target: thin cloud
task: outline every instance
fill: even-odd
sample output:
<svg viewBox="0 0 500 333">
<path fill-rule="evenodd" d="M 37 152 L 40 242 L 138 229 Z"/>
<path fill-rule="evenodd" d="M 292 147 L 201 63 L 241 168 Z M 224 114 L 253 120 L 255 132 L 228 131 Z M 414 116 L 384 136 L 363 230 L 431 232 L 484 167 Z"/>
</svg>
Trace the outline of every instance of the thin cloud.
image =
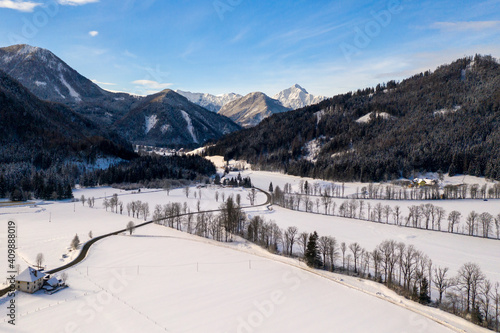
<svg viewBox="0 0 500 333">
<path fill-rule="evenodd" d="M 68 5 L 75 6 L 86 5 L 84 4 L 99 2 L 99 0 L 58 0 L 58 3 L 62 5 Z"/>
<path fill-rule="evenodd" d="M 89 35 L 92 37 L 96 37 L 99 33 L 98 31 L 89 31 Z"/>
<path fill-rule="evenodd" d="M 0 8 L 6 8 L 15 10 L 23 12 L 33 12 L 34 9 L 43 4 L 29 1 L 24 1 L 0 0 Z"/>
<path fill-rule="evenodd" d="M 142 86 L 147 89 L 162 90 L 167 88 L 173 85 L 173 83 L 160 83 L 156 81 L 148 80 L 137 80 L 132 82 L 132 83 L 140 86 Z"/>
<path fill-rule="evenodd" d="M 123 55 L 128 56 L 126 57 L 134 58 L 134 59 L 138 58 L 138 56 L 134 54 L 127 50 L 126 49 L 123 53 Z"/>
<path fill-rule="evenodd" d="M 116 85 L 115 83 L 111 83 L 101 82 L 97 80 L 93 79 L 91 81 L 96 84 L 103 85 L 115 86 Z"/>
<path fill-rule="evenodd" d="M 232 43 L 234 43 L 238 42 L 244 38 L 250 30 L 249 28 L 245 28 L 245 29 L 241 31 L 229 41 Z"/>
<path fill-rule="evenodd" d="M 478 31 L 490 29 L 496 29 L 500 28 L 500 21 L 464 21 L 460 22 L 436 22 L 431 25 L 431 29 L 436 29 L 448 31 L 453 31 L 457 32 L 466 31 Z"/>
</svg>

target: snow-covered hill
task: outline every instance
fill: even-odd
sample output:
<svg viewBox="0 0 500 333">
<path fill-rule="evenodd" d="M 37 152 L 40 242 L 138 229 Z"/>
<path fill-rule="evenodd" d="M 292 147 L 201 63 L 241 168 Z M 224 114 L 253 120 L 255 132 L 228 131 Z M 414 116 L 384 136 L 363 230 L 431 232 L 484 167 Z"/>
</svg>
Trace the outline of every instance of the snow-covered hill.
<svg viewBox="0 0 500 333">
<path fill-rule="evenodd" d="M 218 112 L 224 105 L 234 100 L 242 97 L 240 94 L 230 93 L 218 95 L 214 95 L 206 93 L 193 93 L 188 91 L 176 90 L 175 92 L 187 98 L 191 102 L 201 106 L 209 110 L 214 112 Z"/>
<path fill-rule="evenodd" d="M 288 108 L 292 109 L 296 109 L 311 105 L 316 104 L 322 101 L 328 97 L 322 96 L 315 96 L 309 93 L 303 88 L 300 85 L 296 84 L 291 87 L 280 92 L 273 96 L 273 99 L 280 101 L 282 105 Z"/>
</svg>

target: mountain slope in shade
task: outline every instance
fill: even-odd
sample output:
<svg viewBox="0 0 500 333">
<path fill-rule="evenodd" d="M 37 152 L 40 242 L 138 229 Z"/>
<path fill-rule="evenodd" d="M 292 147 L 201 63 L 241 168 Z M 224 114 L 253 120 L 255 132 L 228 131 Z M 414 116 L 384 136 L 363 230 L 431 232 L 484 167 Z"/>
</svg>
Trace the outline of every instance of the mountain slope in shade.
<svg viewBox="0 0 500 333">
<path fill-rule="evenodd" d="M 134 155 L 130 145 L 115 134 L 100 127 L 88 119 L 76 113 L 62 104 L 44 102 L 32 94 L 18 82 L 0 70 L 0 130 L 2 134 L 0 138 L 0 163 L 26 162 L 35 164 L 40 163 L 41 156 L 50 157 L 51 160 L 46 160 L 41 164 L 54 164 L 56 158 L 61 162 L 68 159 L 76 160 L 89 161 L 98 157 L 114 157 L 129 158 Z"/>
<path fill-rule="evenodd" d="M 293 109 L 297 109 L 314 104 L 316 104 L 326 99 L 328 97 L 320 96 L 315 96 L 309 93 L 303 88 L 300 85 L 296 84 L 291 87 L 282 91 L 277 94 L 273 96 L 273 99 L 280 101 L 282 105 L 288 108 Z"/>
<path fill-rule="evenodd" d="M 282 106 L 280 102 L 267 96 L 263 93 L 259 92 L 254 92 L 233 101 L 223 106 L 218 113 L 230 118 L 238 124 L 244 127 L 252 127 L 257 125 L 264 119 L 273 114 L 289 111 L 291 109 Z"/>
<path fill-rule="evenodd" d="M 69 66 L 62 60 L 48 50 L 27 45 L 14 45 L 0 49 L 0 68 L 23 85 L 38 98 L 47 101 L 63 103 L 79 113 L 85 115 L 99 123 L 110 124 L 122 116 L 139 100 L 135 97 L 125 93 L 112 93 L 104 90 Z"/>
<path fill-rule="evenodd" d="M 100 88 L 89 80 L 79 74 L 51 52 L 44 49 L 27 45 L 16 45 L 4 48 L 0 48 L 0 69 L 4 70 L 8 75 L 15 78 L 37 96 L 42 99 L 56 102 L 69 103 L 77 103 L 82 101 L 82 98 L 92 98 L 104 96 L 105 92 Z"/>
<path fill-rule="evenodd" d="M 233 93 L 224 94 L 220 95 L 214 95 L 206 93 L 194 93 L 187 91 L 175 90 L 175 92 L 187 98 L 191 102 L 201 106 L 213 112 L 217 112 L 226 104 L 234 100 L 242 97 L 241 95 Z"/>
<path fill-rule="evenodd" d="M 183 146 L 197 147 L 209 140 L 219 138 L 224 135 L 240 129 L 240 127 L 227 118 L 207 110 L 191 102 L 184 97 L 169 89 L 168 89 L 156 94 L 148 96 L 136 107 L 114 125 L 128 139 L 134 143 L 146 145 L 174 147 Z"/>
</svg>

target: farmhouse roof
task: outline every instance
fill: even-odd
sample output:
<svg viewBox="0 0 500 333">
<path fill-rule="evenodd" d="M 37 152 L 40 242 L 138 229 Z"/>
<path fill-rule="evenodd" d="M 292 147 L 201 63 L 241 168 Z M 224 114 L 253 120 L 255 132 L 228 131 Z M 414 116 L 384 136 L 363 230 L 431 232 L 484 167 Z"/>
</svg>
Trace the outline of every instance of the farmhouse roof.
<svg viewBox="0 0 500 333">
<path fill-rule="evenodd" d="M 45 276 L 46 275 L 42 272 L 36 270 L 31 267 L 28 267 L 28 268 L 18 275 L 16 279 L 17 281 L 28 282 L 33 282 L 37 281 Z"/>
</svg>

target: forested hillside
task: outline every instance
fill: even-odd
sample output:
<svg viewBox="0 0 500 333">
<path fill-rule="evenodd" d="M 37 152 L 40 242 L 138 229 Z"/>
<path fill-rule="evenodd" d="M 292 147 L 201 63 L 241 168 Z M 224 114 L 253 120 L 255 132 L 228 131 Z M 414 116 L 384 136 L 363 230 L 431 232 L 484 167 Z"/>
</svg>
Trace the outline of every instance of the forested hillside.
<svg viewBox="0 0 500 333">
<path fill-rule="evenodd" d="M 350 180 L 373 181 L 410 176 L 419 171 L 441 171 L 453 174 L 463 173 L 500 179 L 500 66 L 497 60 L 489 56 L 476 56 L 457 60 L 449 65 L 441 66 L 433 72 L 420 73 L 401 82 L 392 81 L 370 88 L 337 96 L 315 105 L 286 113 L 277 114 L 267 118 L 256 127 L 228 135 L 207 150 L 208 155 L 223 155 L 228 159 L 244 159 L 262 169 L 283 171 L 291 174 L 337 180 Z"/>
<path fill-rule="evenodd" d="M 71 197 L 71 186 L 74 182 L 74 178 L 78 172 L 78 168 L 71 166 L 69 162 L 77 162 L 85 164 L 92 164 L 99 158 L 129 159 L 135 156 L 131 145 L 112 132 L 106 130 L 61 104 L 45 102 L 41 101 L 15 80 L 0 71 L 0 159 L 0 198 L 8 194 L 13 200 L 27 199 L 27 193 L 32 193 L 35 197 L 46 198 L 66 198 Z"/>
<path fill-rule="evenodd" d="M 186 179 L 190 180 L 209 176 L 216 172 L 212 163 L 198 156 L 192 157 L 173 156 L 169 157 L 140 157 L 134 153 L 130 143 L 113 132 L 104 128 L 62 104 L 41 101 L 18 82 L 0 70 L 0 198 L 8 197 L 13 200 L 26 200 L 31 198 L 50 199 L 63 199 L 72 198 L 72 187 L 77 183 L 88 186 L 92 185 L 124 183 L 139 183 L 167 179 Z"/>
</svg>

